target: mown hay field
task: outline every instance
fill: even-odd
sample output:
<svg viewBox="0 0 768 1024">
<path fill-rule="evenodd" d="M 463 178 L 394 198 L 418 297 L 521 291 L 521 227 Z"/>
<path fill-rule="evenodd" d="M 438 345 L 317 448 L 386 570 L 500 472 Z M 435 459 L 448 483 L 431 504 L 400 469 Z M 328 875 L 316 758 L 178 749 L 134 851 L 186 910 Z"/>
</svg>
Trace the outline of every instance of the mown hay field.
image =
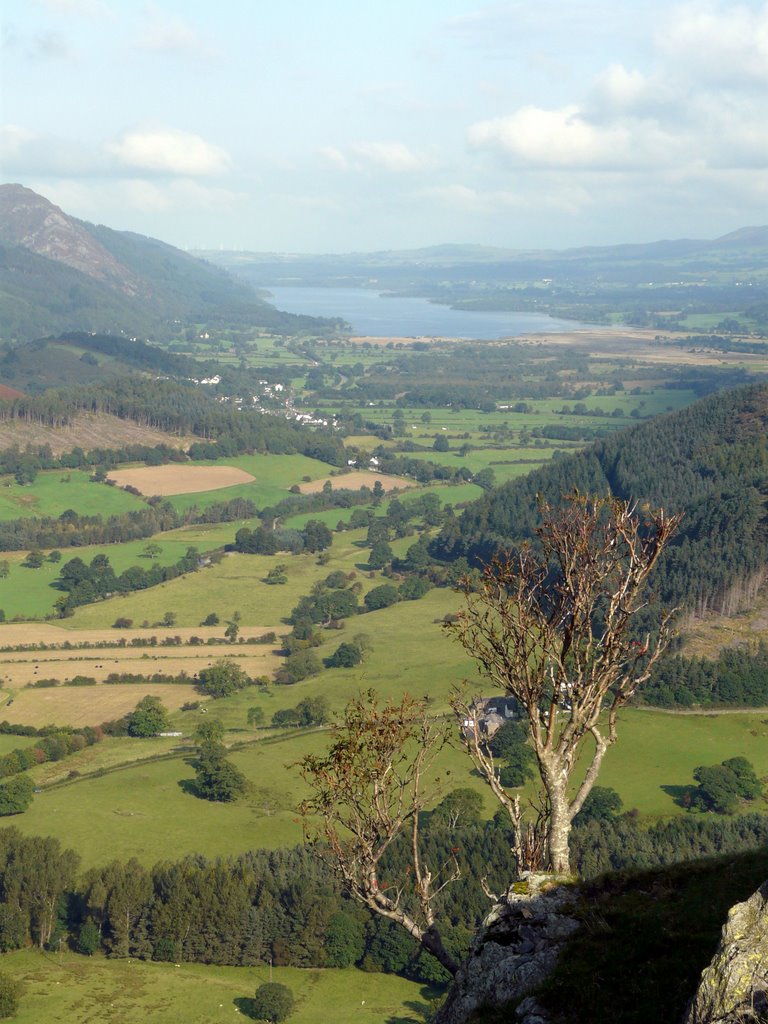
<svg viewBox="0 0 768 1024">
<path fill-rule="evenodd" d="M 147 694 L 159 697 L 166 709 L 175 710 L 187 702 L 199 699 L 200 695 L 192 684 L 146 683 L 137 684 L 106 684 L 91 686 L 28 688 L 13 692 L 10 705 L 6 702 L 0 705 L 0 717 L 10 722 L 41 727 L 48 724 L 82 726 L 94 726 L 106 721 L 120 718 L 134 709 L 137 703 Z"/>
<path fill-rule="evenodd" d="M 168 465 L 149 467 L 140 467 L 114 470 L 108 474 L 108 479 L 114 481 L 121 489 L 131 485 L 146 496 L 155 495 L 166 496 L 214 491 L 241 484 L 247 484 L 254 480 L 252 475 L 237 467 L 220 465 L 202 466 L 172 463 Z"/>
<path fill-rule="evenodd" d="M 222 645 L 119 650 L 110 650 L 86 655 L 82 651 L 66 653 L 42 652 L 42 657 L 5 655 L 0 663 L 0 686 L 5 690 L 18 690 L 40 679 L 58 679 L 65 682 L 76 676 L 86 676 L 101 681 L 114 673 L 127 673 L 144 675 L 161 674 L 178 677 L 182 673 L 192 677 L 221 658 L 235 658 L 239 666 L 252 677 L 272 674 L 280 660 L 269 647 Z M 24 719 L 14 718 L 8 720 L 27 721 Z M 45 686 L 41 692 L 53 689 Z"/>
<path fill-rule="evenodd" d="M 218 626 L 181 627 L 165 628 L 160 627 L 116 629 L 112 628 L 94 629 L 79 629 L 74 632 L 63 624 L 41 623 L 2 623 L 0 627 L 0 649 L 15 646 L 40 644 L 53 645 L 73 644 L 94 645 L 102 643 L 115 644 L 122 641 L 129 643 L 134 640 L 143 640 L 154 636 L 158 643 L 179 635 L 185 642 L 195 635 L 202 638 L 207 644 L 214 640 L 224 641 L 225 622 Z M 273 631 L 273 626 L 241 626 L 239 635 L 245 639 L 262 637 L 265 633 Z M 39 651 L 39 657 L 58 656 L 57 652 Z M 29 652 L 19 652 L 20 657 L 29 657 Z M 7 658 L 13 658 L 16 654 L 6 651 Z"/>
<path fill-rule="evenodd" d="M 250 482 L 237 484 L 208 493 L 179 494 L 168 498 L 176 509 L 183 510 L 193 505 L 203 509 L 213 503 L 239 498 L 249 499 L 257 504 L 260 508 L 277 503 L 285 497 L 292 486 L 300 484 L 304 478 L 311 480 L 320 477 L 325 478 L 333 468 L 327 463 L 300 454 L 284 455 L 255 454 L 244 455 L 212 461 L 198 460 L 191 465 L 199 467 L 223 467 L 240 469 L 252 478 Z"/>
</svg>

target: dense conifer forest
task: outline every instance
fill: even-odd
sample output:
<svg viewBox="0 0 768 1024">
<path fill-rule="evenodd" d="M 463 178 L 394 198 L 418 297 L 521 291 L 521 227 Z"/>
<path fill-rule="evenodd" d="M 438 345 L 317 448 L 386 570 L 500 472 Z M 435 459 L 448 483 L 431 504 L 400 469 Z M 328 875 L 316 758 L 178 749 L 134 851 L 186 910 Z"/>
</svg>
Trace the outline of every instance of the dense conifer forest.
<svg viewBox="0 0 768 1024">
<path fill-rule="evenodd" d="M 537 496 L 554 503 L 574 488 L 583 493 L 607 494 L 663 507 L 671 512 L 685 510 L 684 522 L 661 562 L 653 582 L 655 599 L 668 606 L 681 606 L 694 614 L 709 611 L 733 612 L 755 595 L 768 559 L 768 523 L 764 506 L 768 497 L 768 386 L 751 385 L 707 397 L 680 412 L 663 416 L 599 441 L 586 450 L 556 460 L 522 478 L 489 492 L 445 525 L 430 549 L 435 556 L 450 560 L 463 556 L 476 563 L 486 561 L 498 550 L 532 536 L 537 520 Z"/>
</svg>

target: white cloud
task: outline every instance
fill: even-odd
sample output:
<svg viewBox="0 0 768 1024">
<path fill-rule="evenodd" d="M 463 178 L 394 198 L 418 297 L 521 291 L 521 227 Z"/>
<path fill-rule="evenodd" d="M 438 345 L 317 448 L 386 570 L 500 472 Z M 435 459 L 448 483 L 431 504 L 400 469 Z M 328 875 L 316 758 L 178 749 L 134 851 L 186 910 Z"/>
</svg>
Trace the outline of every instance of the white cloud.
<svg viewBox="0 0 768 1024">
<path fill-rule="evenodd" d="M 125 167 L 144 171 L 149 173 L 196 177 L 214 176 L 225 173 L 230 169 L 230 158 L 224 149 L 205 140 L 198 135 L 170 129 L 138 130 L 125 134 L 119 142 L 107 144 L 106 149 Z"/>
<path fill-rule="evenodd" d="M 571 168 L 576 167 L 609 168 L 644 165 L 664 156 L 669 142 L 653 124 L 618 122 L 607 126 L 590 123 L 576 104 L 556 110 L 548 110 L 533 106 L 523 107 L 511 115 L 477 123 L 469 128 L 468 139 L 471 148 L 494 151 L 513 164 L 530 167 Z"/>
<path fill-rule="evenodd" d="M 114 9 L 104 0 L 36 0 L 37 4 L 54 14 L 68 16 L 80 16 L 92 18 L 114 17 Z"/>
<path fill-rule="evenodd" d="M 47 31 L 33 36 L 27 45 L 27 56 L 34 60 L 45 60 L 58 59 L 69 60 L 74 58 L 76 54 L 74 49 L 66 38 L 59 32 Z"/>
<path fill-rule="evenodd" d="M 108 173 L 109 161 L 99 149 L 76 140 L 38 134 L 18 125 L 8 124 L 0 128 L 0 149 L 3 154 L 3 170 L 5 175 L 17 175 L 20 179 L 41 175 L 66 178 Z"/>
<path fill-rule="evenodd" d="M 433 186 L 419 190 L 418 197 L 447 207 L 452 210 L 473 213 L 491 213 L 502 208 L 506 209 L 520 207 L 525 204 L 526 198 L 515 191 L 495 190 L 484 192 L 463 184 L 447 184 L 449 185 Z"/>
<path fill-rule="evenodd" d="M 342 151 L 334 147 L 327 146 L 322 148 L 318 151 L 322 160 L 334 168 L 341 170 L 345 170 L 349 169 L 349 163 L 346 157 Z"/>
<path fill-rule="evenodd" d="M 200 183 L 183 179 L 163 183 L 151 182 L 141 179 L 127 179 L 119 184 L 119 192 L 124 198 L 126 205 L 140 212 L 201 211 L 229 211 L 239 202 L 245 201 L 246 196 L 229 190 L 201 185 Z"/>
<path fill-rule="evenodd" d="M 631 70 L 620 64 L 613 64 L 597 76 L 592 91 L 592 98 L 600 106 L 612 111 L 630 111 L 646 105 L 650 97 L 655 96 L 655 85 L 640 71 L 635 69 Z"/>
<path fill-rule="evenodd" d="M 745 83 L 764 84 L 768 79 L 768 4 L 763 3 L 756 9 L 745 4 L 730 3 L 722 4 L 697 1 L 676 7 L 658 32 L 656 42 L 658 52 L 668 58 L 679 69 L 687 69 L 710 83 Z"/>
<path fill-rule="evenodd" d="M 565 181 L 558 174 L 545 181 L 537 178 L 535 198 L 532 194 L 529 181 L 522 180 L 517 189 L 478 189 L 462 184 L 453 184 L 422 189 L 417 194 L 420 199 L 442 205 L 457 213 L 484 215 L 500 215 L 508 211 L 530 211 L 533 207 L 575 214 L 592 205 L 593 200 L 588 189 L 570 179 Z"/>
<path fill-rule="evenodd" d="M 357 144 L 352 147 L 352 152 L 364 162 L 372 167 L 395 173 L 405 173 L 417 170 L 424 166 L 424 160 L 402 142 L 366 142 Z"/>
<path fill-rule="evenodd" d="M 374 170 L 378 170 L 396 174 L 410 173 L 422 169 L 426 164 L 425 159 L 401 142 L 379 142 L 374 141 L 357 143 L 350 146 L 347 152 L 332 146 L 323 147 L 317 152 L 325 163 L 339 170 L 360 172 Z"/>
<path fill-rule="evenodd" d="M 145 7 L 147 25 L 140 39 L 140 46 L 151 51 L 185 56 L 210 58 L 216 52 L 199 32 L 187 21 L 180 17 L 171 15 L 153 3 L 147 3 Z"/>
</svg>

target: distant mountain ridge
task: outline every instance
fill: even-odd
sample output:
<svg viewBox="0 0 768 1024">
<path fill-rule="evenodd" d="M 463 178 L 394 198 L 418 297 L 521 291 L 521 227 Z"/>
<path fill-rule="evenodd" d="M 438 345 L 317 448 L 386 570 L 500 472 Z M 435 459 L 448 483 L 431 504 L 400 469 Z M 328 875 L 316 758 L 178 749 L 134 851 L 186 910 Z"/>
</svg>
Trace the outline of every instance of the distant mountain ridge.
<svg viewBox="0 0 768 1024">
<path fill-rule="evenodd" d="M 35 192 L 19 184 L 0 184 L 0 341 L 26 341 L 70 331 L 90 331 L 151 337 L 168 336 L 172 321 L 209 322 L 210 318 L 235 318 L 253 326 L 292 333 L 306 326 L 323 327 L 323 321 L 282 313 L 261 299 L 253 287 L 223 270 L 156 239 L 75 219 Z"/>
<path fill-rule="evenodd" d="M 561 249 L 516 249 L 476 244 L 446 243 L 414 249 L 339 253 L 319 253 L 315 254 L 225 250 L 200 250 L 195 253 L 219 265 L 235 268 L 248 263 L 291 263 L 304 262 L 362 265 L 412 264 L 449 265 L 529 260 L 570 260 L 588 257 L 634 259 L 659 259 L 698 254 L 729 247 L 768 249 L 768 225 L 741 228 L 714 239 L 667 239 L 644 243 L 624 243 L 600 246 L 584 246 Z"/>
</svg>

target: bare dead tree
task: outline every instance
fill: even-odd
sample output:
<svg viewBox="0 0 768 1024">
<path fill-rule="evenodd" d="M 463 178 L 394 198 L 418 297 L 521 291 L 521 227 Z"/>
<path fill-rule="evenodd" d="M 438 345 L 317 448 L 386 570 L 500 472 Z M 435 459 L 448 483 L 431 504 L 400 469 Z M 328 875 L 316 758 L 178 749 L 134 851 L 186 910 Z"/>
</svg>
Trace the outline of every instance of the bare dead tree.
<svg viewBox="0 0 768 1024">
<path fill-rule="evenodd" d="M 425 785 L 435 759 L 447 741 L 450 729 L 427 718 L 424 702 L 405 695 L 398 704 L 380 703 L 372 690 L 348 703 L 329 752 L 324 756 L 308 754 L 298 764 L 312 795 L 301 804 L 307 838 L 328 852 L 331 864 L 349 894 L 374 912 L 400 924 L 453 975 L 458 967 L 443 943 L 436 921 L 435 899 L 460 873 L 454 855 L 433 874 L 421 852 L 419 816 L 427 800 Z M 404 879 L 381 879 L 381 859 L 400 835 L 409 837 L 410 863 Z"/>
<path fill-rule="evenodd" d="M 501 784 L 487 740 L 478 723 L 477 700 L 459 692 L 451 703 L 463 722 L 463 741 L 475 764 L 511 818 L 518 869 L 544 867 L 559 873 L 570 873 L 569 840 L 572 823 L 596 781 L 607 749 L 617 739 L 617 714 L 649 676 L 669 640 L 672 612 L 662 615 L 654 638 L 632 639 L 631 618 L 643 606 L 642 588 L 682 517 L 644 508 L 641 517 L 633 504 L 613 498 L 584 497 L 575 492 L 558 507 L 540 503 L 542 522 L 538 529 L 539 549 L 524 544 L 516 554 L 500 556 L 485 568 L 479 585 L 468 577 L 461 584 L 467 606 L 447 628 L 478 663 L 480 674 L 518 701 L 526 715 L 544 794 L 538 822 L 526 824 L 519 797 L 510 795 Z M 595 745 L 582 778 L 584 758 L 579 759 L 588 736 Z M 580 781 L 573 792 L 570 779 L 578 767 Z"/>
</svg>

